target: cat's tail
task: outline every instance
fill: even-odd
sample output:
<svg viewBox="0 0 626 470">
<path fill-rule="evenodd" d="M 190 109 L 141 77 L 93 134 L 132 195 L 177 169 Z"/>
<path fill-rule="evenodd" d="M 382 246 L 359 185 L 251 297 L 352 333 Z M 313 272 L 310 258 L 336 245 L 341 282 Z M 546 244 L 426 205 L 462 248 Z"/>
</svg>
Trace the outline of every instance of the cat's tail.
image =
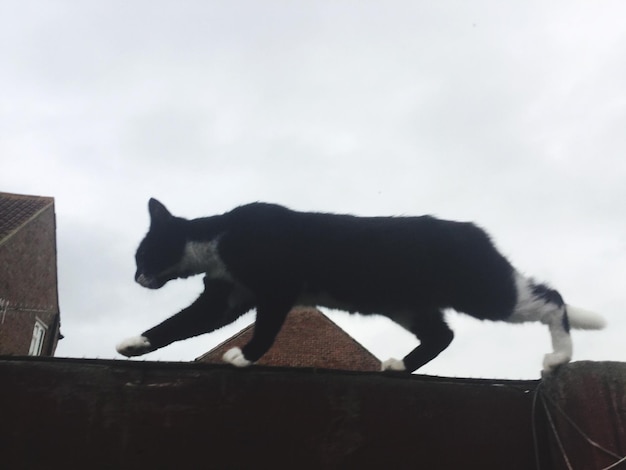
<svg viewBox="0 0 626 470">
<path fill-rule="evenodd" d="M 590 311 L 569 305 L 566 305 L 568 319 L 571 327 L 575 329 L 592 330 L 599 330 L 606 327 L 606 320 L 600 315 Z"/>
</svg>

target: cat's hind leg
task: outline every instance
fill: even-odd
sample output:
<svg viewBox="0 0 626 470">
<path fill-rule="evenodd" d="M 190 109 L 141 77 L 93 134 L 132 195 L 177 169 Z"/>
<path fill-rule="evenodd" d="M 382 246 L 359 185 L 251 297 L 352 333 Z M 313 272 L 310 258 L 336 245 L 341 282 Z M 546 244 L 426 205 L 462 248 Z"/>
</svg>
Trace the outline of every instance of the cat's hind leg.
<svg viewBox="0 0 626 470">
<path fill-rule="evenodd" d="M 433 359 L 446 349 L 453 339 L 454 334 L 445 321 L 443 317 L 443 313 L 439 310 L 435 310 L 427 313 L 417 313 L 412 317 L 407 329 L 414 333 L 420 341 L 420 345 L 413 350 L 401 360 L 391 358 L 382 363 L 382 370 L 400 371 L 413 372 Z"/>
<path fill-rule="evenodd" d="M 544 355 L 542 375 L 550 374 L 559 366 L 567 363 L 572 359 L 573 349 L 566 309 L 564 305 L 562 307 L 553 309 L 552 314 L 543 319 L 542 322 L 548 325 L 551 337 L 553 351 Z"/>
<path fill-rule="evenodd" d="M 555 290 L 542 283 L 537 283 L 531 279 L 518 274 L 515 279 L 517 287 L 517 302 L 511 315 L 505 321 L 512 323 L 517 323 L 537 321 L 548 326 L 550 333 L 553 351 L 544 355 L 542 375 L 549 374 L 559 366 L 567 363 L 571 360 L 573 347 L 570 332 L 570 326 L 566 306 L 560 294 Z"/>
</svg>

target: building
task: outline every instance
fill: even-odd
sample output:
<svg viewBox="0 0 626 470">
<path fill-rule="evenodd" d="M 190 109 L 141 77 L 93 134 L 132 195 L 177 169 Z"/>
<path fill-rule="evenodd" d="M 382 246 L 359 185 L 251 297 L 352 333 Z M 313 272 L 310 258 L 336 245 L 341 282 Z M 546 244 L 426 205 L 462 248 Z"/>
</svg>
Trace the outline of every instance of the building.
<svg viewBox="0 0 626 470">
<path fill-rule="evenodd" d="M 52 356 L 60 337 L 60 315 L 57 286 L 56 225 L 53 198 L 0 193 L 0 355 L 19 355 Z"/>
<path fill-rule="evenodd" d="M 263 365 L 294 367 L 306 367 L 363 371 L 380 371 L 380 361 L 366 349 L 320 311 L 314 308 L 298 307 L 290 312 L 273 346 L 256 364 Z M 234 347 L 242 347 L 251 339 L 254 325 L 250 325 L 239 332 L 207 353 L 197 359 L 197 361 L 217 364 L 222 363 L 222 357 L 225 352 Z"/>
</svg>

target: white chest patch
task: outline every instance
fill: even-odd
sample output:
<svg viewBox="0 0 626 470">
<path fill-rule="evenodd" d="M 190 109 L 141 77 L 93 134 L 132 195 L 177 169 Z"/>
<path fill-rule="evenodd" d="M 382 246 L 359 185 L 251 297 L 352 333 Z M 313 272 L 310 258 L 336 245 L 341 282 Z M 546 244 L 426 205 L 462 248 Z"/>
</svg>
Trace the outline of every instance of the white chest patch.
<svg viewBox="0 0 626 470">
<path fill-rule="evenodd" d="M 232 277 L 220 257 L 218 251 L 219 238 L 209 241 L 192 241 L 186 243 L 183 256 L 177 267 L 180 273 L 187 273 L 190 275 L 204 273 L 211 279 L 220 279 L 232 281 Z"/>
</svg>

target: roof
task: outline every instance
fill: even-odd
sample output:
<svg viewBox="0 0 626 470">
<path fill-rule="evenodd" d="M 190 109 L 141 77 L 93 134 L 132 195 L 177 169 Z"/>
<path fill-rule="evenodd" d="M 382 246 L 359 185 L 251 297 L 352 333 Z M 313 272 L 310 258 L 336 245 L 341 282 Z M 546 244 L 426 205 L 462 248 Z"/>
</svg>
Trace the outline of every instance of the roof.
<svg viewBox="0 0 626 470">
<path fill-rule="evenodd" d="M 309 307 L 297 307 L 290 312 L 272 347 L 256 364 L 265 365 L 296 367 L 308 367 L 364 371 L 380 371 L 380 361 L 371 353 L 319 310 Z M 197 361 L 217 364 L 222 363 L 222 355 L 231 348 L 243 346 L 251 339 L 255 324 L 251 324 L 210 351 L 196 359 Z"/>
<path fill-rule="evenodd" d="M 35 217 L 43 210 L 53 204 L 54 199 L 50 197 L 31 196 L 6 193 L 0 192 L 0 242 L 1 242 Z"/>
</svg>

